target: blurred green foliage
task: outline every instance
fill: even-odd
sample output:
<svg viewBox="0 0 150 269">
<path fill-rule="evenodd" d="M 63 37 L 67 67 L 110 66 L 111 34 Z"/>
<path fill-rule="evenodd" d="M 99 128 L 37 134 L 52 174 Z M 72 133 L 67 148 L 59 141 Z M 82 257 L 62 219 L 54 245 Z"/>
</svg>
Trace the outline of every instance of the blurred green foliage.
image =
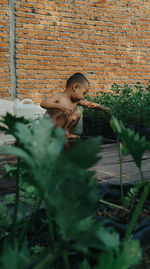
<svg viewBox="0 0 150 269">
<path fill-rule="evenodd" d="M 150 82 L 147 87 L 143 86 L 139 81 L 135 85 L 131 86 L 125 83 L 123 87 L 117 84 L 112 85 L 111 91 L 105 92 L 101 91 L 94 97 L 86 96 L 86 99 L 90 101 L 95 102 L 110 108 L 111 110 L 108 116 L 101 111 L 92 109 L 84 108 L 84 117 L 87 117 L 92 120 L 97 119 L 102 122 L 109 123 L 112 114 L 120 120 L 126 125 L 134 126 L 135 124 L 143 127 L 150 127 Z"/>
<path fill-rule="evenodd" d="M 55 124 L 48 119 L 42 119 L 34 121 L 29 124 L 10 116 L 6 115 L 3 120 L 7 130 L 15 137 L 16 141 L 12 147 L 5 147 L 5 153 L 15 155 L 18 159 L 17 168 L 5 166 L 6 171 L 14 181 L 16 188 L 15 195 L 6 196 L 3 203 L 0 208 L 0 238 L 1 242 L 0 259 L 0 269 L 6 269 L 10 268 L 15 269 L 25 268 L 42 269 L 51 268 L 56 269 L 63 268 L 67 269 L 76 268 L 104 268 L 128 269 L 133 265 L 138 264 L 141 258 L 141 250 L 137 241 L 126 241 L 122 244 L 120 241 L 119 236 L 112 227 L 106 227 L 102 221 L 97 221 L 94 217 L 100 206 L 99 201 L 99 194 L 95 177 L 95 172 L 90 169 L 100 158 L 99 154 L 101 138 L 99 137 L 90 139 L 83 143 L 77 141 L 68 153 L 65 152 L 65 131 L 59 128 L 55 128 Z M 43 226 L 47 228 L 45 239 L 37 244 L 37 238 L 40 238 L 40 232 L 37 233 L 35 228 L 40 217 L 39 210 L 41 205 L 43 205 L 45 214 L 41 217 L 40 224 L 40 230 L 41 232 Z M 72 252 L 81 258 L 72 265 L 71 258 Z"/>
</svg>

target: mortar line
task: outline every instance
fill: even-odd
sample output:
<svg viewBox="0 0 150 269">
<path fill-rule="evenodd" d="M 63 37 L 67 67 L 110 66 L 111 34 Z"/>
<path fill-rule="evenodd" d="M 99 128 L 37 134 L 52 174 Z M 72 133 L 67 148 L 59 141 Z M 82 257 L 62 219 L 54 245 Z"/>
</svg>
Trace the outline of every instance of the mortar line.
<svg viewBox="0 0 150 269">
<path fill-rule="evenodd" d="M 9 0 L 9 44 L 10 62 L 10 89 L 9 91 L 11 95 L 11 100 L 13 100 L 15 99 L 17 94 L 16 89 L 16 83 L 17 85 L 16 78 L 16 43 L 16 26 L 15 9 L 15 0 Z"/>
</svg>

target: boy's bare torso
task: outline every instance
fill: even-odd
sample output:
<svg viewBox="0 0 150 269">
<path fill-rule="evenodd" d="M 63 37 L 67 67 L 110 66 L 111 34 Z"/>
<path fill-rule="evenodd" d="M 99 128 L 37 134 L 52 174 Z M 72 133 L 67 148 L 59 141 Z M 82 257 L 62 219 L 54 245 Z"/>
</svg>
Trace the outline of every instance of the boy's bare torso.
<svg viewBox="0 0 150 269">
<path fill-rule="evenodd" d="M 74 111 L 78 103 L 79 102 L 72 102 L 69 98 L 68 99 L 64 93 L 60 93 L 55 95 L 54 94 L 53 101 L 53 102 L 69 108 L 73 111 Z M 46 113 L 50 116 L 52 120 L 57 120 L 55 119 L 59 116 L 63 116 L 63 117 L 65 116 L 63 112 L 59 109 L 53 108 L 55 109 L 47 109 Z"/>
</svg>

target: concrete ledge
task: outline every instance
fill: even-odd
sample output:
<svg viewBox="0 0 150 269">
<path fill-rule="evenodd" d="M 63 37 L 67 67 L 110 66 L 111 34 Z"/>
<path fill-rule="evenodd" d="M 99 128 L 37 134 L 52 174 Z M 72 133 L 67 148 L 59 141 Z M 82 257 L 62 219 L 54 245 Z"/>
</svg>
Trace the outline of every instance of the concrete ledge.
<svg viewBox="0 0 150 269">
<path fill-rule="evenodd" d="M 0 117 L 3 116 L 4 116 L 8 113 L 13 114 L 11 115 L 15 115 L 15 101 L 6 100 L 4 99 L 0 99 Z M 37 105 L 34 105 L 34 114 L 33 119 L 35 119 L 39 117 L 43 117 L 45 113 L 46 110 Z M 31 118 L 32 120 L 32 115 Z"/>
<path fill-rule="evenodd" d="M 6 115 L 7 112 L 13 115 L 14 115 L 14 101 L 4 100 L 6 99 L 0 99 L 0 116 L 2 116 Z"/>
<path fill-rule="evenodd" d="M 12 135 L 1 133 L 0 134 L 0 146 L 6 145 L 10 145 L 14 144 L 15 140 L 15 139 Z"/>
</svg>

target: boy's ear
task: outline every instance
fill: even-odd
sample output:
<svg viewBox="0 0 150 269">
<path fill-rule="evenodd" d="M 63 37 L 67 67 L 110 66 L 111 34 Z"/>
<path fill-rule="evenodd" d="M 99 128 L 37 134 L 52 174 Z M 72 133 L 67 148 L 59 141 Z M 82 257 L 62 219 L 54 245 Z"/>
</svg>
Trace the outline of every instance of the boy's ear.
<svg viewBox="0 0 150 269">
<path fill-rule="evenodd" d="M 73 86 L 73 91 L 76 91 L 78 89 L 79 85 L 78 83 L 74 83 Z"/>
</svg>

